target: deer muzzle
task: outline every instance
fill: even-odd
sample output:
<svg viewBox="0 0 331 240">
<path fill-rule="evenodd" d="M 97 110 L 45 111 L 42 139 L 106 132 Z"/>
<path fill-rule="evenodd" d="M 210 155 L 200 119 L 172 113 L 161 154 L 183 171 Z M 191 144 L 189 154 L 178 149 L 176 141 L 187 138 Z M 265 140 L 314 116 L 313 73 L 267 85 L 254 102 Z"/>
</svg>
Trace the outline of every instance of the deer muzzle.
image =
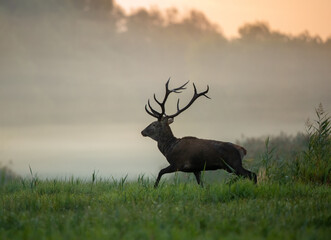
<svg viewBox="0 0 331 240">
<path fill-rule="evenodd" d="M 143 137 L 144 135 L 144 137 L 148 136 L 145 130 L 144 129 L 141 133 Z"/>
</svg>

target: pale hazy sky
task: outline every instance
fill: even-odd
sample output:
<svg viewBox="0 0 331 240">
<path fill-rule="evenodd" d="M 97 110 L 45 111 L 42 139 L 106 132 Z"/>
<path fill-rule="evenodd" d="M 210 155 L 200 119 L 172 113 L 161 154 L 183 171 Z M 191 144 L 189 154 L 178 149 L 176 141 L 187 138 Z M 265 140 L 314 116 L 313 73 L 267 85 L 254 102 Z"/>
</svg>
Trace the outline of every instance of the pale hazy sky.
<svg viewBox="0 0 331 240">
<path fill-rule="evenodd" d="M 138 0 L 117 0 L 117 3 L 129 12 L 139 7 L 143 7 L 148 9 L 156 6 L 161 9 L 172 7 L 176 7 L 182 14 L 192 9 L 196 9 L 204 12 L 209 19 L 219 25 L 227 37 L 233 37 L 238 35 L 237 29 L 247 22 L 265 21 L 269 23 L 272 29 L 281 31 L 287 34 L 292 34 L 296 35 L 307 30 L 311 35 L 318 35 L 325 39 L 331 36 L 331 0 L 203 0 Z"/>
</svg>

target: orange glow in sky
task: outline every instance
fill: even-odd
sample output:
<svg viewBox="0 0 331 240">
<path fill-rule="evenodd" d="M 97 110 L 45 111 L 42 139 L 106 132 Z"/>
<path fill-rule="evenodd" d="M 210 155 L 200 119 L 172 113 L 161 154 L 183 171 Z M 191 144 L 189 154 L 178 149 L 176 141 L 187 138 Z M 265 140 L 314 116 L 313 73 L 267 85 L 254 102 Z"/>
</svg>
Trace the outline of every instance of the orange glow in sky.
<svg viewBox="0 0 331 240">
<path fill-rule="evenodd" d="M 307 30 L 313 36 L 318 35 L 324 39 L 331 37 L 331 0 L 203 0 L 116 0 L 117 3 L 129 12 L 139 7 L 143 7 L 149 9 L 152 7 L 157 7 L 160 9 L 164 9 L 172 7 L 176 7 L 180 13 L 185 13 L 192 9 L 196 9 L 204 12 L 211 22 L 216 23 L 220 26 L 224 34 L 228 37 L 233 37 L 238 36 L 238 28 L 247 22 L 252 23 L 258 21 L 268 22 L 272 30 L 276 30 L 288 34 L 297 35 Z"/>
</svg>

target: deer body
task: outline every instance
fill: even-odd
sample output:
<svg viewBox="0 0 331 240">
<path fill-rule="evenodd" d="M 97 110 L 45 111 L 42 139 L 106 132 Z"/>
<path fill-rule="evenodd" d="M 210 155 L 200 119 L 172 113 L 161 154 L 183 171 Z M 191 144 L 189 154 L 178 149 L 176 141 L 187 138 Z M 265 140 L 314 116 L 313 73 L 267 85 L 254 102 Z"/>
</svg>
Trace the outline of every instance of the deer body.
<svg viewBox="0 0 331 240">
<path fill-rule="evenodd" d="M 148 105 L 151 111 L 146 108 L 147 113 L 158 118 L 158 121 L 154 121 L 142 131 L 142 136 L 147 136 L 158 142 L 158 147 L 161 152 L 166 158 L 169 163 L 169 166 L 161 170 L 158 175 L 155 185 L 156 188 L 163 174 L 170 173 L 177 171 L 188 172 L 193 172 L 198 183 L 202 185 L 202 183 L 200 179 L 201 171 L 206 170 L 212 170 L 223 169 L 229 172 L 233 172 L 237 175 L 250 178 L 256 183 L 256 174 L 247 170 L 242 167 L 242 159 L 245 154 L 246 156 L 246 150 L 242 147 L 232 143 L 213 140 L 200 139 L 195 137 L 176 138 L 173 134 L 169 125 L 173 122 L 173 117 L 185 110 L 200 96 L 206 96 L 208 89 L 204 92 L 198 94 L 194 85 L 195 94 L 190 103 L 184 108 L 179 110 L 179 100 L 177 104 L 178 113 L 169 116 L 165 115 L 164 104 L 169 94 L 184 89 L 185 83 L 182 87 L 171 90 L 168 89 L 169 79 L 166 85 L 166 94 L 163 103 L 161 103 L 154 97 L 155 101 L 161 106 L 162 114 L 152 109 L 148 101 Z"/>
</svg>

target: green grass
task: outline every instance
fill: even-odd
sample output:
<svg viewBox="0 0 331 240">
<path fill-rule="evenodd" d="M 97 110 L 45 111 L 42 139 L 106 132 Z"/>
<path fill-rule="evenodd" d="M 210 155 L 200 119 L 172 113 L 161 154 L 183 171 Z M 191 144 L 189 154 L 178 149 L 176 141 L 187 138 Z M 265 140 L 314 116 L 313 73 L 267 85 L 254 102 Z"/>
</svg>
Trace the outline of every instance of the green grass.
<svg viewBox="0 0 331 240">
<path fill-rule="evenodd" d="M 326 185 L 313 185 L 296 183 L 290 184 L 262 183 L 255 185 L 244 179 L 230 185 L 217 183 L 207 184 L 205 188 L 201 188 L 194 182 L 185 183 L 176 181 L 161 182 L 159 189 L 154 189 L 152 181 L 140 177 L 136 182 L 96 180 L 89 182 L 73 179 L 65 181 L 55 180 L 27 180 L 15 181 L 0 185 L 0 239 L 154 239 L 310 239 L 328 239 L 331 235 L 331 188 Z"/>
</svg>

